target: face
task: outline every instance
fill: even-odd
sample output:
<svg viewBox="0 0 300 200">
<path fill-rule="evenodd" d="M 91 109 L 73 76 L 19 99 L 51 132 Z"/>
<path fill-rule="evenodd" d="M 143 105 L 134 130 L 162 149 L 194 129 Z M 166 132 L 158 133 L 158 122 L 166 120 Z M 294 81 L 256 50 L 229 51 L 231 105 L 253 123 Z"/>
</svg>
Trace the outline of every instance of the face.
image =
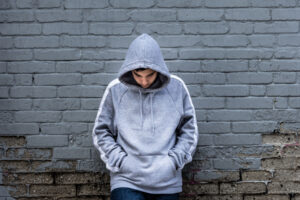
<svg viewBox="0 0 300 200">
<path fill-rule="evenodd" d="M 135 80 L 140 86 L 144 88 L 148 88 L 155 80 L 157 76 L 157 71 L 155 71 L 149 68 L 146 69 L 142 71 L 138 71 L 132 70 L 132 73 Z"/>
</svg>

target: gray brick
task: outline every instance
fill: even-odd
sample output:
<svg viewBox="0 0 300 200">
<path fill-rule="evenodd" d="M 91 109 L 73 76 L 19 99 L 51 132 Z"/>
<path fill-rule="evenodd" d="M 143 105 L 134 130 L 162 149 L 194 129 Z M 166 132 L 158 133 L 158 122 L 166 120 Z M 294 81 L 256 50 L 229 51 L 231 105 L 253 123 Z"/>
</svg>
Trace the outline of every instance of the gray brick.
<svg viewBox="0 0 300 200">
<path fill-rule="evenodd" d="M 90 21 L 95 22 L 93 21 L 106 22 L 115 22 L 126 21 L 130 18 L 127 14 L 128 11 L 127 10 L 119 9 L 112 9 L 108 10 L 84 10 L 83 13 L 84 18 L 86 21 Z"/>
<path fill-rule="evenodd" d="M 263 121 L 272 120 L 282 122 L 288 121 L 299 122 L 299 117 L 300 113 L 298 110 L 286 109 L 284 110 L 258 110 L 254 112 L 254 116 L 253 120 L 259 120 Z"/>
<path fill-rule="evenodd" d="M 76 135 L 74 140 L 74 144 L 79 147 L 90 147 L 94 148 L 93 143 L 92 135 L 90 134 L 87 134 L 83 135 Z"/>
<path fill-rule="evenodd" d="M 7 69 L 7 62 L 0 62 L 0 73 L 6 73 Z"/>
<path fill-rule="evenodd" d="M 220 36 L 217 35 L 213 36 L 206 36 L 202 37 L 202 42 L 204 46 L 213 47 L 239 47 L 247 46 L 248 42 L 248 40 L 246 36 Z"/>
<path fill-rule="evenodd" d="M 115 60 L 120 60 L 125 58 L 126 52 L 123 50 L 83 50 L 81 51 L 82 55 L 82 59 L 89 60 L 112 60 L 117 59 Z"/>
<path fill-rule="evenodd" d="M 0 99 L 0 110 L 17 110 L 15 111 L 22 110 L 31 110 L 32 104 L 32 100 L 30 99 Z"/>
<path fill-rule="evenodd" d="M 104 67 L 104 71 L 108 73 L 118 73 L 119 70 L 121 65 L 122 65 L 123 62 L 121 61 L 117 61 L 111 60 L 113 61 L 109 61 L 105 62 Z"/>
<path fill-rule="evenodd" d="M 103 94 L 105 89 L 105 87 L 101 86 L 61 86 L 63 87 L 59 87 L 57 93 L 58 91 L 58 97 L 100 97 L 100 94 Z"/>
<path fill-rule="evenodd" d="M 59 122 L 61 119 L 61 112 L 55 111 L 17 111 L 19 112 L 15 112 L 15 121 L 18 122 Z"/>
<path fill-rule="evenodd" d="M 12 5 L 11 7 L 12 2 L 8 0 L 2 0 L 0 3 L 0 9 L 8 9 L 12 7 Z"/>
<path fill-rule="evenodd" d="M 6 24 L 0 24 L 0 33 L 3 35 L 36 35 L 41 34 L 42 28 L 41 24 L 21 24 L 13 23 L 10 23 Z"/>
<path fill-rule="evenodd" d="M 34 81 L 36 85 L 58 85 L 56 86 L 63 85 L 76 85 L 81 83 L 81 74 L 75 73 L 69 73 L 67 74 L 43 74 L 35 75 L 34 77 Z"/>
<path fill-rule="evenodd" d="M 214 133 L 218 134 L 222 133 L 226 133 L 230 132 L 230 123 L 228 122 L 204 122 L 202 123 L 198 123 L 198 127 L 202 127 L 199 129 L 199 133 L 202 134 L 209 134 Z"/>
<path fill-rule="evenodd" d="M 33 11 L 27 10 L 8 10 L 4 11 L 0 11 L 0 22 L 33 22 L 34 20 L 34 18 Z"/>
<path fill-rule="evenodd" d="M 62 37 L 61 38 L 61 43 L 62 47 L 104 47 L 106 44 L 106 40 L 104 37 L 94 36 L 64 36 Z"/>
<path fill-rule="evenodd" d="M 73 123 L 42 123 L 40 126 L 42 134 L 57 135 L 58 133 L 63 135 L 68 134 L 80 134 L 88 132 L 88 128 L 87 123 L 82 123 L 77 122 Z"/>
<path fill-rule="evenodd" d="M 33 102 L 33 109 L 36 110 L 49 110 L 54 111 L 65 110 L 69 110 L 80 109 L 80 99 L 74 99 L 68 98 L 64 99 L 61 98 L 57 99 L 34 99 Z"/>
<path fill-rule="evenodd" d="M 40 22 L 57 22 L 61 21 L 74 22 L 81 22 L 83 18 L 82 13 L 82 11 L 78 10 L 40 10 L 36 11 L 36 19 Z"/>
<path fill-rule="evenodd" d="M 248 86 L 236 85 L 219 85 L 221 86 L 215 85 L 205 85 L 203 88 L 204 94 L 207 96 L 224 96 L 228 97 L 233 96 L 248 96 L 249 94 L 249 88 Z"/>
<path fill-rule="evenodd" d="M 250 96 L 265 96 L 266 92 L 266 86 L 258 85 L 251 85 L 249 86 L 250 90 Z"/>
<path fill-rule="evenodd" d="M 193 98 L 194 97 L 198 97 L 202 95 L 201 88 L 201 86 L 199 85 L 189 85 L 187 86 L 191 97 Z"/>
<path fill-rule="evenodd" d="M 132 36 L 121 36 L 123 37 L 117 36 L 107 36 L 106 38 L 105 36 L 106 44 L 107 46 L 113 48 L 128 48 L 128 47 L 130 44 L 135 38 Z"/>
<path fill-rule="evenodd" d="M 271 47 L 275 46 L 276 40 L 274 36 L 268 35 L 252 35 L 254 36 L 249 36 L 249 41 L 250 39 L 251 46 L 256 47 Z"/>
<path fill-rule="evenodd" d="M 30 135 L 37 134 L 39 133 L 39 129 L 38 124 L 32 123 L 19 123 L 7 124 L 1 123 L 0 126 L 0 135 L 4 136 L 5 135 L 11 136 L 14 135 Z"/>
<path fill-rule="evenodd" d="M 13 118 L 13 112 L 8 111 L 10 112 L 5 111 L 5 112 L 0 111 L 0 119 L 1 123 L 13 123 L 14 119 Z M 0 151 L 0 157 L 1 155 L 1 149 Z"/>
<path fill-rule="evenodd" d="M 102 62 L 84 61 L 70 61 L 66 62 L 57 62 L 56 67 L 56 72 L 67 73 L 86 73 L 95 72 L 95 73 L 104 71 L 104 63 Z M 107 71 L 106 69 L 105 71 Z"/>
<path fill-rule="evenodd" d="M 0 74 L 0 86 L 5 86 L 14 85 L 14 79 L 13 75 L 5 74 Z"/>
<path fill-rule="evenodd" d="M 234 109 L 256 109 L 269 108 L 273 108 L 273 99 L 268 97 L 246 97 L 244 98 L 227 98 L 227 108 Z"/>
<path fill-rule="evenodd" d="M 67 111 L 63 112 L 63 121 L 68 122 L 94 122 L 95 118 L 97 113 L 95 111 L 91 111 L 87 110 L 88 111 L 81 110 L 79 111 Z"/>
<path fill-rule="evenodd" d="M 258 158 L 242 158 L 244 159 L 239 158 L 236 158 L 232 159 L 215 159 L 213 162 L 214 168 L 217 169 L 227 170 L 248 169 L 259 169 L 260 167 L 260 159 Z"/>
<path fill-rule="evenodd" d="M 234 72 L 232 73 L 228 73 L 227 76 L 228 83 L 232 84 L 267 84 L 272 83 L 272 80 L 273 78 L 271 73 L 258 72 L 238 72 L 234 73 Z"/>
<path fill-rule="evenodd" d="M 267 95 L 270 96 L 299 96 L 300 94 L 300 88 L 298 84 L 277 84 L 275 85 L 268 85 L 267 88 Z"/>
<path fill-rule="evenodd" d="M 53 62 L 40 62 L 35 61 L 31 62 L 9 62 L 7 66 L 7 71 L 10 73 L 44 73 L 55 72 L 55 63 Z"/>
<path fill-rule="evenodd" d="M 89 33 L 95 34 L 106 35 L 127 35 L 132 33 L 134 26 L 134 24 L 130 23 L 91 23 L 89 29 Z"/>
<path fill-rule="evenodd" d="M 300 44 L 300 36 L 298 35 L 279 35 L 278 38 L 278 44 L 281 46 L 293 46 L 298 47 Z"/>
<path fill-rule="evenodd" d="M 202 97 L 194 99 L 195 104 L 195 108 L 202 109 L 215 109 L 224 108 L 225 106 L 225 98 L 221 97 Z"/>
<path fill-rule="evenodd" d="M 225 58 L 232 59 L 259 59 L 257 58 L 266 59 L 270 59 L 273 55 L 273 50 L 271 49 L 243 49 L 233 48 L 235 49 L 230 49 L 226 50 L 225 54 Z"/>
<path fill-rule="evenodd" d="M 276 97 L 275 96 L 274 101 L 275 108 L 280 109 L 288 108 L 288 102 L 287 98 L 281 97 Z"/>
<path fill-rule="evenodd" d="M 202 71 L 213 72 L 227 72 L 244 71 L 248 71 L 248 64 L 246 61 L 240 60 L 219 60 L 205 61 L 205 60 L 201 62 L 201 65 Z"/>
<path fill-rule="evenodd" d="M 206 111 L 204 110 L 196 110 L 196 115 L 197 121 L 205 121 L 207 117 L 206 116 Z"/>
<path fill-rule="evenodd" d="M 125 0 L 127 1 L 121 0 L 110 0 L 110 4 L 114 7 L 117 8 L 149 8 L 154 6 L 155 5 L 155 1 L 153 0 Z"/>
<path fill-rule="evenodd" d="M 189 36 L 183 35 L 185 36 L 161 36 L 156 39 L 160 45 L 160 47 L 176 47 L 193 46 L 198 46 L 201 42 L 201 38 L 198 36 Z"/>
<path fill-rule="evenodd" d="M 56 8 L 60 7 L 61 1 L 62 0 L 50 0 L 52 1 L 44 0 L 38 0 L 38 8 Z"/>
<path fill-rule="evenodd" d="M 182 59 L 224 59 L 225 57 L 225 51 L 220 49 L 181 49 L 183 50 L 179 50 L 179 58 Z"/>
<path fill-rule="evenodd" d="M 202 6 L 202 1 L 187 0 L 183 1 L 179 0 L 158 0 L 157 5 L 155 6 L 160 7 L 191 7 L 193 8 Z"/>
<path fill-rule="evenodd" d="M 277 128 L 277 122 L 267 121 L 251 121 L 247 122 L 233 122 L 232 125 L 232 132 L 235 133 L 252 133 L 250 134 L 257 133 L 270 133 Z"/>
<path fill-rule="evenodd" d="M 227 25 L 225 23 L 221 22 L 201 22 L 197 23 L 185 23 L 184 25 L 184 29 L 185 33 L 190 34 L 223 34 L 229 31 L 229 29 Z"/>
<path fill-rule="evenodd" d="M 16 98 L 33 98 L 51 98 L 56 97 L 56 87 L 52 86 L 38 86 L 34 87 L 30 86 L 17 86 L 15 87 L 11 87 L 10 92 L 10 96 Z"/>
<path fill-rule="evenodd" d="M 9 89 L 8 87 L 0 87 L 0 98 L 8 98 L 9 97 L 8 93 Z"/>
<path fill-rule="evenodd" d="M 200 134 L 202 135 L 199 135 L 198 145 L 203 146 L 207 146 L 214 145 L 214 136 L 210 135 Z"/>
<path fill-rule="evenodd" d="M 33 54 L 31 50 L 0 50 L 0 60 L 3 61 L 22 61 L 31 60 L 33 58 Z"/>
<path fill-rule="evenodd" d="M 105 86 L 109 84 L 109 82 L 118 77 L 116 76 L 118 75 L 112 74 L 114 75 L 110 74 L 101 73 L 99 74 L 91 74 L 83 75 L 83 84 L 90 85 L 103 85 Z"/>
<path fill-rule="evenodd" d="M 271 23 L 255 23 L 254 26 L 254 32 L 257 33 L 295 33 L 299 31 L 299 26 L 298 22 L 273 22 Z"/>
<path fill-rule="evenodd" d="M 266 61 L 260 62 L 254 61 L 250 61 L 249 65 L 251 66 L 253 65 L 257 65 L 260 71 L 280 71 L 285 72 L 283 71 L 290 72 L 300 71 L 299 64 L 300 66 L 300 62 L 299 62 L 295 60 L 273 60 L 271 61 Z"/>
<path fill-rule="evenodd" d="M 256 0 L 250 0 L 252 6 L 255 7 L 291 7 L 296 6 L 296 0 L 270 0 L 266 1 Z"/>
<path fill-rule="evenodd" d="M 273 82 L 276 83 L 295 83 L 296 81 L 296 73 L 292 72 L 275 72 L 274 74 L 273 72 L 274 79 L 273 77 Z"/>
<path fill-rule="evenodd" d="M 238 9 L 227 9 L 225 13 L 225 19 L 231 20 L 252 21 L 270 20 L 271 18 L 269 9 L 261 8 L 242 8 Z"/>
<path fill-rule="evenodd" d="M 63 147 L 59 148 L 54 148 L 53 151 L 53 158 L 56 159 L 75 160 L 80 159 L 87 160 L 85 159 L 90 159 L 91 155 L 90 150 L 90 148 L 68 148 Z"/>
<path fill-rule="evenodd" d="M 97 1 L 99 0 L 66 0 L 65 3 L 65 8 L 94 8 L 92 9 L 99 8 L 104 8 L 108 6 L 108 4 L 107 0 Z"/>
<path fill-rule="evenodd" d="M 177 60 L 173 61 L 166 61 L 166 63 L 171 73 L 176 72 L 196 72 L 201 71 L 200 65 L 200 61 L 188 61 Z"/>
<path fill-rule="evenodd" d="M 52 136 L 44 135 L 35 135 L 33 136 L 27 136 L 26 139 L 27 143 L 26 146 L 30 148 L 33 147 L 42 147 L 40 148 L 49 147 L 57 147 L 68 146 L 68 136 L 62 135 L 50 135 Z"/>
<path fill-rule="evenodd" d="M 16 7 L 19 8 L 33 8 L 34 7 L 33 2 L 32 0 L 16 0 Z"/>
<path fill-rule="evenodd" d="M 157 22 L 164 21 L 176 21 L 176 12 L 175 10 L 165 9 L 153 9 L 151 10 L 134 10 L 128 13 L 128 14 L 134 22 L 135 21 L 149 21 L 147 22 L 153 21 Z"/>
<path fill-rule="evenodd" d="M 86 23 L 71 23 L 59 22 L 57 23 L 44 23 L 43 26 L 43 34 L 47 35 L 52 34 L 61 34 L 78 35 L 83 35 L 88 34 L 88 24 Z"/>
<path fill-rule="evenodd" d="M 171 35 L 176 35 L 182 33 L 182 25 L 177 23 L 150 23 L 152 24 L 144 23 L 138 23 L 135 29 L 136 32 L 140 34 L 145 33 L 151 34 L 156 33 L 166 35 L 166 34 Z"/>
<path fill-rule="evenodd" d="M 15 76 L 14 74 L 15 80 L 15 84 L 18 85 L 26 86 L 27 85 L 32 85 L 32 80 L 33 76 L 30 74 L 16 74 Z"/>
<path fill-rule="evenodd" d="M 219 8 L 226 7 L 248 7 L 250 5 L 248 1 L 246 0 L 224 0 L 220 1 L 216 0 L 205 0 L 205 6 L 208 7 L 215 7 Z"/>
<path fill-rule="evenodd" d="M 300 52 L 298 47 L 297 49 L 296 47 L 294 48 L 284 48 L 278 49 L 275 53 L 274 57 L 280 59 L 291 59 L 297 57 L 299 57 L 300 56 Z"/>
<path fill-rule="evenodd" d="M 238 145 L 236 146 L 245 145 L 258 145 L 262 143 L 262 141 L 261 134 L 223 134 L 219 135 L 216 135 L 214 138 L 214 143 L 217 145 Z"/>
<path fill-rule="evenodd" d="M 80 50 L 76 49 L 39 49 L 35 49 L 34 51 L 35 59 L 38 60 L 79 60 L 81 55 Z"/>
<path fill-rule="evenodd" d="M 210 84 L 220 84 L 225 83 L 225 75 L 222 73 L 183 73 L 177 75 L 179 76 L 184 80 L 186 84 L 199 84 L 203 83 Z"/>
<path fill-rule="evenodd" d="M 6 49 L 13 48 L 13 42 L 14 44 L 13 39 L 12 37 L 1 37 L 0 40 L 0 48 L 2 49 Z"/>
<path fill-rule="evenodd" d="M 253 33 L 254 28 L 253 23 L 241 22 L 236 22 L 230 21 L 229 24 L 230 29 L 229 31 L 230 33 L 239 34 L 249 34 Z"/>
<path fill-rule="evenodd" d="M 275 20 L 300 20 L 300 14 L 299 16 L 300 10 L 300 8 L 286 8 L 282 9 L 273 9 L 272 12 L 272 19 Z"/>
<path fill-rule="evenodd" d="M 14 41 L 16 47 L 19 48 L 37 48 L 42 47 L 40 48 L 46 47 L 50 47 L 48 48 L 55 47 L 59 47 L 59 37 L 55 36 L 37 36 L 35 37 L 16 37 Z"/>
<path fill-rule="evenodd" d="M 289 104 L 291 108 L 300 108 L 300 98 L 298 97 L 291 97 L 293 98 L 289 98 Z"/>
<path fill-rule="evenodd" d="M 244 110 L 209 110 L 211 111 L 207 112 L 207 120 L 210 121 L 251 121 L 252 119 L 252 111 Z"/>
<path fill-rule="evenodd" d="M 81 109 L 86 110 L 94 110 L 98 109 L 100 100 L 98 99 L 100 98 L 94 98 L 82 99 L 81 97 L 81 104 L 80 102 L 81 108 Z"/>
<path fill-rule="evenodd" d="M 181 21 L 221 21 L 224 14 L 224 12 L 223 10 L 215 9 L 181 9 L 183 10 L 178 10 L 178 20 Z"/>
</svg>

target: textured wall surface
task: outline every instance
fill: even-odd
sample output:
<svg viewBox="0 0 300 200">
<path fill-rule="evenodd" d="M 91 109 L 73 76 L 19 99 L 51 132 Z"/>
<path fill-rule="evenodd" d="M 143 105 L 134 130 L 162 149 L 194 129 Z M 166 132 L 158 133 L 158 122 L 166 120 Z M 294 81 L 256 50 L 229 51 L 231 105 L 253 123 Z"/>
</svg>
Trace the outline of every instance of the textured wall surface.
<svg viewBox="0 0 300 200">
<path fill-rule="evenodd" d="M 170 72 L 179 76 L 186 82 L 196 109 L 200 136 L 197 151 L 192 162 L 184 168 L 184 190 L 180 198 L 190 200 L 194 199 L 277 200 L 300 200 L 300 147 L 298 141 L 298 133 L 300 126 L 300 0 L 113 0 L 0 0 L 0 185 L 0 200 L 23 199 L 109 199 L 109 177 L 97 151 L 93 146 L 91 136 L 93 124 L 102 95 L 108 83 L 115 78 L 124 58 L 130 42 L 140 34 L 145 32 L 154 37 L 160 45 Z"/>
</svg>

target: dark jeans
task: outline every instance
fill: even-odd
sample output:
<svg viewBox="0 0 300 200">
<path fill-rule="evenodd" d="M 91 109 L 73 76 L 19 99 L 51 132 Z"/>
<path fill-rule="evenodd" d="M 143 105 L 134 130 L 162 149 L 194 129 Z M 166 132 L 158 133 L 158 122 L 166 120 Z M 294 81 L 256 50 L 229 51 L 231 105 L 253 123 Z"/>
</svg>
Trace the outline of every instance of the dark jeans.
<svg viewBox="0 0 300 200">
<path fill-rule="evenodd" d="M 111 200 L 178 200 L 179 198 L 179 193 L 169 194 L 151 194 L 136 190 L 129 188 L 124 187 L 120 188 L 117 188 L 111 191 Z"/>
</svg>

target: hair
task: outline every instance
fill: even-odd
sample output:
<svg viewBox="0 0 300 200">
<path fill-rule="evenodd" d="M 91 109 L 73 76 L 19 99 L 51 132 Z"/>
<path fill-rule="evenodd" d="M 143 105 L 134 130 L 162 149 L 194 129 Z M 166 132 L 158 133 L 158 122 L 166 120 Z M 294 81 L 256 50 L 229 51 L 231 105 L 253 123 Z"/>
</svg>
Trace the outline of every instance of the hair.
<svg viewBox="0 0 300 200">
<path fill-rule="evenodd" d="M 147 69 L 148 68 L 139 68 L 135 69 L 135 71 L 143 71 Z"/>
</svg>

